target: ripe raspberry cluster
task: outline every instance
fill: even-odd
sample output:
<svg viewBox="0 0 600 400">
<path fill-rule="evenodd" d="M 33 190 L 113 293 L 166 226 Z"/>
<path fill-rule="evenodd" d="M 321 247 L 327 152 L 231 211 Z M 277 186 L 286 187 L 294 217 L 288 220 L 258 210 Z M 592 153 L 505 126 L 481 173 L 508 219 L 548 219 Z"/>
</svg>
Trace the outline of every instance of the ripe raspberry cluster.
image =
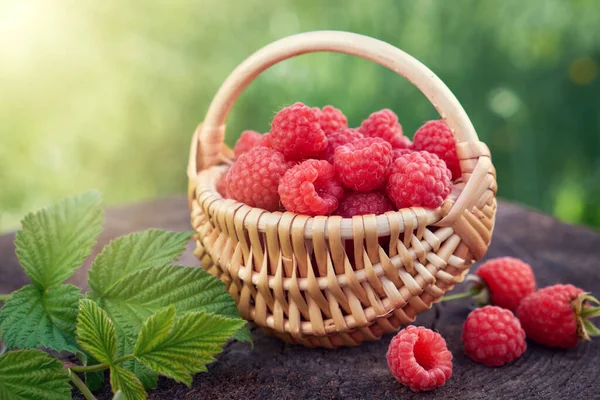
<svg viewBox="0 0 600 400">
<path fill-rule="evenodd" d="M 407 207 L 418 206 L 435 209 L 440 206 L 451 191 L 453 181 L 461 177 L 454 137 L 444 121 L 430 121 L 416 132 L 414 144 L 404 134 L 395 112 L 386 109 L 373 113 L 356 129 L 348 127 L 348 120 L 341 110 L 329 105 L 321 109 L 308 107 L 302 103 L 296 103 L 279 111 L 272 121 L 270 131 L 264 135 L 251 130 L 243 131 L 234 149 L 235 161 L 228 173 L 216 187 L 222 196 L 270 211 L 284 210 L 309 215 L 339 215 L 346 217 L 369 214 L 378 214 Z"/>
</svg>

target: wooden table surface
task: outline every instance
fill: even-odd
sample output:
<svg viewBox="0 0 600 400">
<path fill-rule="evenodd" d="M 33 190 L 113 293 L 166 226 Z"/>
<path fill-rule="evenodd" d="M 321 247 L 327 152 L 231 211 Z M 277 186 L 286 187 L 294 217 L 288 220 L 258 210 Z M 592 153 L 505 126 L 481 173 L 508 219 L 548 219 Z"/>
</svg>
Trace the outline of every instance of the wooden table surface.
<svg viewBox="0 0 600 400">
<path fill-rule="evenodd" d="M 395 381 L 388 372 L 385 355 L 391 336 L 353 348 L 333 350 L 304 348 L 286 344 L 253 328 L 254 350 L 246 343 L 230 342 L 208 372 L 196 375 L 191 389 L 167 379 L 160 379 L 158 388 L 150 392 L 150 399 L 406 399 L 494 399 L 499 398 L 580 399 L 600 399 L 600 340 L 583 343 L 576 349 L 566 350 L 549 349 L 529 342 L 527 352 L 514 363 L 498 368 L 488 368 L 474 362 L 464 355 L 460 339 L 462 324 L 469 311 L 469 302 L 464 300 L 436 305 L 418 317 L 416 323 L 439 331 L 447 341 L 454 358 L 453 376 L 445 386 L 428 393 L 415 394 Z M 495 231 L 487 257 L 510 256 L 519 257 L 533 266 L 540 287 L 560 282 L 574 284 L 600 296 L 600 234 L 586 228 L 563 224 L 548 216 L 508 203 L 500 202 Z M 113 237 L 152 227 L 183 231 L 190 229 L 186 198 L 173 197 L 153 202 L 109 209 L 97 251 Z M 29 282 L 18 265 L 14 252 L 13 234 L 0 236 L 0 293 L 7 293 Z M 70 281 L 84 287 L 87 276 L 86 265 Z M 180 261 L 186 265 L 199 265 L 191 253 L 191 245 Z M 99 400 L 112 398 L 107 389 L 98 394 Z"/>
</svg>

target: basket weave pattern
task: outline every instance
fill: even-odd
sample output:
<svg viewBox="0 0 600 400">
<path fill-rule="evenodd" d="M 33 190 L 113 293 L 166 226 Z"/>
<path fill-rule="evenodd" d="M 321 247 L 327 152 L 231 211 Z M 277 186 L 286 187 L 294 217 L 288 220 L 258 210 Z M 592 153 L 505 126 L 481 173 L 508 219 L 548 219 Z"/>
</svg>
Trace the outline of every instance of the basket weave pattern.
<svg viewBox="0 0 600 400">
<path fill-rule="evenodd" d="M 195 254 L 201 261 L 203 268 L 223 281 L 234 298 L 243 317 L 284 340 L 309 346 L 335 347 L 354 345 L 380 337 L 414 321 L 417 314 L 428 309 L 458 282 L 462 280 L 472 262 L 483 257 L 490 242 L 494 224 L 497 185 L 488 147 L 480 141 L 460 104 L 446 87 L 432 72 L 406 53 L 377 40 L 350 33 L 324 31 L 307 33 L 285 38 L 262 49 L 243 62 L 227 79 L 213 100 L 203 124 L 199 126 L 193 137 L 188 168 L 191 217 L 197 247 Z M 447 121 L 457 138 L 457 150 L 463 174 L 442 206 L 435 210 L 414 207 L 379 215 L 356 216 L 350 219 L 333 216 L 310 217 L 289 212 L 268 212 L 220 196 L 214 187 L 229 167 L 231 152 L 223 143 L 225 131 L 224 121 L 237 96 L 263 70 L 284 59 L 314 51 L 335 51 L 364 57 L 392 69 L 411 80 L 430 100 Z"/>
</svg>

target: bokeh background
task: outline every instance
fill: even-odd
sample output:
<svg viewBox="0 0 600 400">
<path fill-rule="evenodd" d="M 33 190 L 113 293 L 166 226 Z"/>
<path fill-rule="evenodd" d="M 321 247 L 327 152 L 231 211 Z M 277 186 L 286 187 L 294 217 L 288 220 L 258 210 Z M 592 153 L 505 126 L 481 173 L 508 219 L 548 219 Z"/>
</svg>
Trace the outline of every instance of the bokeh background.
<svg viewBox="0 0 600 400">
<path fill-rule="evenodd" d="M 463 104 L 482 140 L 489 144 L 498 173 L 500 197 L 529 205 L 566 221 L 600 227 L 600 3 L 596 0 L 431 0 L 325 1 L 313 0 L 242 1 L 0 0 L 0 231 L 14 229 L 25 212 L 44 206 L 59 198 L 93 187 L 102 190 L 109 204 L 134 202 L 186 192 L 185 170 L 190 139 L 219 85 L 239 62 L 261 46 L 289 34 L 316 29 L 349 30 L 382 39 L 414 55 L 440 76 Z M 230 117 L 227 142 L 233 143 L 243 128 L 267 131 L 273 114 L 281 107 L 299 100 L 313 106 L 336 105 L 348 115 L 351 125 L 358 125 L 370 112 L 387 107 L 395 111 L 409 137 L 424 121 L 438 117 L 423 95 L 401 77 L 366 61 L 339 54 L 310 54 L 277 65 L 259 77 L 240 98 Z"/>
</svg>

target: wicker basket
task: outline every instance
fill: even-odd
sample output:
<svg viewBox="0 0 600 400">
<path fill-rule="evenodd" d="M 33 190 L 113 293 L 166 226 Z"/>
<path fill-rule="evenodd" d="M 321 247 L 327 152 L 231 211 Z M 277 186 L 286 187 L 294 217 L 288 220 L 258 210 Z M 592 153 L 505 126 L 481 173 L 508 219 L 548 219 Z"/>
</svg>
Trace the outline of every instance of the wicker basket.
<svg viewBox="0 0 600 400">
<path fill-rule="evenodd" d="M 197 248 L 195 255 L 202 261 L 202 267 L 225 282 L 243 317 L 284 340 L 309 346 L 338 347 L 358 344 L 398 330 L 403 325 L 413 322 L 417 314 L 427 309 L 465 276 L 471 263 L 483 257 L 489 245 L 494 225 L 497 185 L 488 147 L 480 141 L 467 115 L 455 97 L 437 76 L 413 57 L 382 41 L 348 32 L 316 31 L 287 37 L 262 48 L 244 61 L 232 72 L 220 88 L 210 106 L 205 119 L 194 134 L 188 168 L 191 217 Z M 368 215 L 349 218 L 299 215 L 289 212 L 269 212 L 221 197 L 214 188 L 231 163 L 231 150 L 224 145 L 225 119 L 240 93 L 265 69 L 285 59 L 309 52 L 337 52 L 358 56 L 380 64 L 404 76 L 425 94 L 454 132 L 463 175 L 442 206 L 435 210 L 414 207 L 377 216 Z"/>
</svg>

